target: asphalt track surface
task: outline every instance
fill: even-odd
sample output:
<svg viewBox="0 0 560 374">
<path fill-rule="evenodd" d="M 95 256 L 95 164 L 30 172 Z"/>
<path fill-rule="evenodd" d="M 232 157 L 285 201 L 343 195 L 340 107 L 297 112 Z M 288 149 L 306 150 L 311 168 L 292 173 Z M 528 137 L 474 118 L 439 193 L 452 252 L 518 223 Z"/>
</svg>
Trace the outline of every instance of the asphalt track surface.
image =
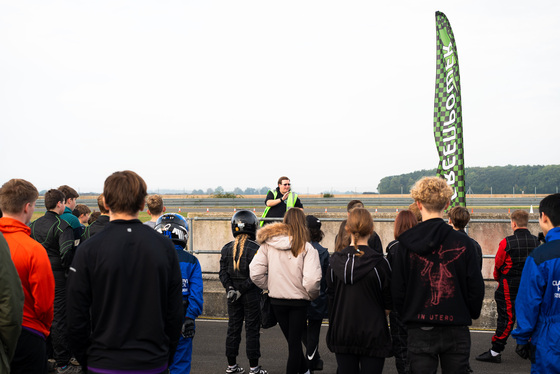
<svg viewBox="0 0 560 374">
<path fill-rule="evenodd" d="M 227 329 L 227 320 L 215 320 L 199 319 L 196 323 L 196 335 L 193 343 L 192 374 L 224 374 L 227 366 L 227 361 L 225 355 L 225 341 Z M 510 338 L 502 357 L 502 363 L 498 364 L 475 361 L 474 357 L 490 348 L 492 332 L 472 330 L 471 335 L 472 342 L 470 363 L 474 373 L 511 374 L 530 373 L 530 362 L 522 359 L 515 354 L 515 341 Z M 271 374 L 285 373 L 285 367 L 288 355 L 286 342 L 279 327 L 275 325 L 272 329 L 261 330 L 261 354 L 260 365 Z M 324 362 L 324 371 L 315 371 L 315 374 L 336 374 L 336 362 L 334 354 L 328 351 L 325 341 L 328 326 L 324 324 L 321 330 L 319 351 Z M 249 366 L 245 353 L 245 339 L 243 331 L 238 360 L 238 364 L 244 368 L 248 374 Z M 397 373 L 394 362 L 394 358 L 390 358 L 385 361 L 384 373 Z"/>
</svg>

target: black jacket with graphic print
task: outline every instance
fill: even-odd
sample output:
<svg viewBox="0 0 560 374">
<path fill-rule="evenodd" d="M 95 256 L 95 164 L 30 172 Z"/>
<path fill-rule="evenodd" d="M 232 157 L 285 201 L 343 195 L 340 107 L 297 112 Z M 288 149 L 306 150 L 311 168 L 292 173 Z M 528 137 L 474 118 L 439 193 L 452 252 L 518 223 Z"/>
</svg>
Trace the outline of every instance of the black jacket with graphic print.
<svg viewBox="0 0 560 374">
<path fill-rule="evenodd" d="M 395 249 L 392 262 L 393 270 L 392 285 L 393 303 L 403 320 L 409 327 L 420 326 L 449 325 L 462 326 L 471 325 L 472 321 L 480 316 L 484 293 L 484 284 L 475 248 L 469 237 L 455 230 L 440 218 L 436 218 L 425 221 L 406 231 L 401 235 Z"/>
</svg>

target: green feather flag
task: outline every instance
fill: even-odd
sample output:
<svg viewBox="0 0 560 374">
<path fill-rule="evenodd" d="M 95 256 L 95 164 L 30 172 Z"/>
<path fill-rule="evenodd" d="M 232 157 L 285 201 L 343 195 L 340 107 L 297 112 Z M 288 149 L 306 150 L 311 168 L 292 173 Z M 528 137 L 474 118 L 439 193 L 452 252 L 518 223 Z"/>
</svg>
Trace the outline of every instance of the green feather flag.
<svg viewBox="0 0 560 374">
<path fill-rule="evenodd" d="M 458 56 L 454 36 L 449 22 L 444 13 L 436 11 L 437 49 L 434 118 L 434 134 L 439 156 L 439 162 L 436 175 L 446 179 L 448 184 L 453 188 L 454 193 L 451 199 L 451 206 L 465 206 L 464 154 L 463 141 L 462 113 Z"/>
</svg>

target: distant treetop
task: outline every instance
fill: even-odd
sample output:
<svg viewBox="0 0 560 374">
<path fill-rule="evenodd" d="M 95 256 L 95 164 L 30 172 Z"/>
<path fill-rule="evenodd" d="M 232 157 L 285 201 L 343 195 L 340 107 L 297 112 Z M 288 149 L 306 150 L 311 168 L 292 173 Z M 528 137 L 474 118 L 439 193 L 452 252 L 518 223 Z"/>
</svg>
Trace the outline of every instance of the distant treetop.
<svg viewBox="0 0 560 374">
<path fill-rule="evenodd" d="M 528 165 L 520 166 L 509 165 L 505 166 L 473 167 L 465 168 L 465 188 L 475 194 L 503 194 L 520 193 L 524 192 L 527 194 L 534 193 L 543 194 L 556 193 L 560 187 L 560 165 L 538 165 L 532 166 Z M 400 175 L 386 177 L 381 180 L 378 186 L 378 190 L 380 194 L 408 194 L 413 184 L 419 179 L 425 176 L 432 176 L 436 175 L 436 169 L 422 170 Z"/>
</svg>

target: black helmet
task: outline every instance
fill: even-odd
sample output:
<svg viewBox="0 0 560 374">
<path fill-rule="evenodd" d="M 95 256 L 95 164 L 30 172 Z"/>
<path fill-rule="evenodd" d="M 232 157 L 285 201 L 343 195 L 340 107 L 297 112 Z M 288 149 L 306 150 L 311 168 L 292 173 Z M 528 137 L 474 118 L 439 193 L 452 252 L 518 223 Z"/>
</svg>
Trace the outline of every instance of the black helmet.
<svg viewBox="0 0 560 374">
<path fill-rule="evenodd" d="M 234 214 L 231 220 L 232 235 L 235 237 L 240 234 L 248 234 L 252 240 L 255 240 L 257 228 L 259 223 L 258 219 L 254 213 L 248 210 L 240 210 Z"/>
<path fill-rule="evenodd" d="M 182 247 L 182 248 L 186 248 L 189 235 L 189 231 L 188 224 L 184 217 L 179 214 L 173 213 L 168 213 L 163 215 L 157 220 L 155 228 L 156 231 L 172 239 L 173 243 Z"/>
</svg>

